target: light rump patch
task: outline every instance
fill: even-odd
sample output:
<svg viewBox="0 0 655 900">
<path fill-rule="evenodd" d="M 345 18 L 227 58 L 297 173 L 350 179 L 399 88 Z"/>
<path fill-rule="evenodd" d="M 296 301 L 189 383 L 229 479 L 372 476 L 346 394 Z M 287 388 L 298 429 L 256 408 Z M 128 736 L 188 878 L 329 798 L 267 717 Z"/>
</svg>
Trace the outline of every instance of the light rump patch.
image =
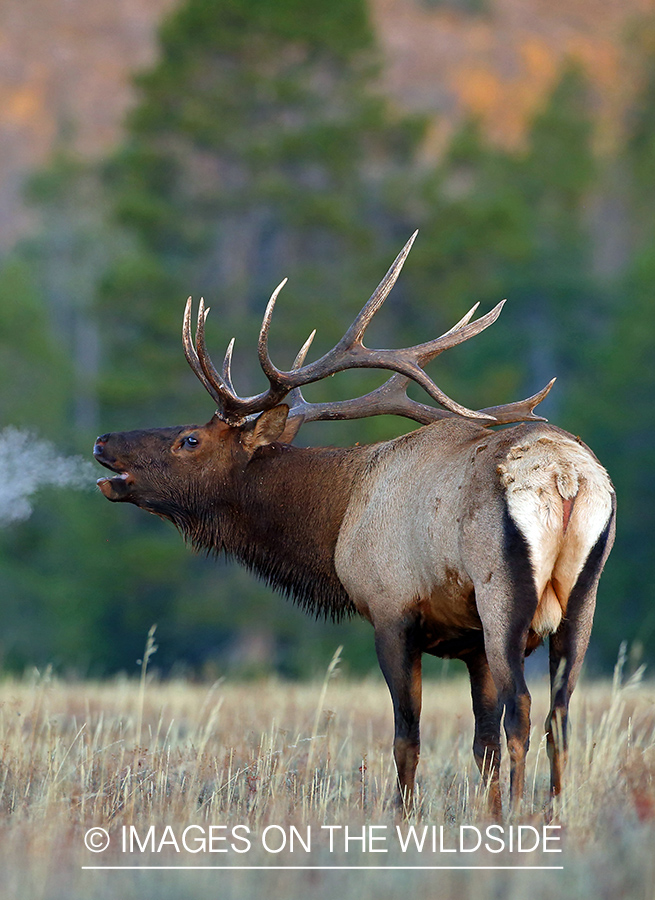
<svg viewBox="0 0 655 900">
<path fill-rule="evenodd" d="M 613 489 L 607 472 L 583 446 L 570 437 L 553 440 L 552 436 L 535 433 L 531 439 L 510 449 L 504 462 L 499 464 L 497 470 L 506 493 L 509 513 L 527 540 L 539 602 L 532 625 L 533 629 L 543 636 L 555 632 L 566 612 L 569 595 L 593 546 L 606 526 L 611 513 Z"/>
</svg>

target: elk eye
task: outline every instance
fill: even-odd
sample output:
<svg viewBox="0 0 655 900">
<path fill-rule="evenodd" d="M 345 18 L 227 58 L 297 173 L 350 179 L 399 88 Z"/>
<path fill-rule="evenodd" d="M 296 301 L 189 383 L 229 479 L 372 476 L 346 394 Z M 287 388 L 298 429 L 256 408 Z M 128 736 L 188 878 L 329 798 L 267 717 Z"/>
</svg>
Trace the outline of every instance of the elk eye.
<svg viewBox="0 0 655 900">
<path fill-rule="evenodd" d="M 192 435 L 187 435 L 182 439 L 180 447 L 196 448 L 199 444 L 198 439 Z"/>
</svg>

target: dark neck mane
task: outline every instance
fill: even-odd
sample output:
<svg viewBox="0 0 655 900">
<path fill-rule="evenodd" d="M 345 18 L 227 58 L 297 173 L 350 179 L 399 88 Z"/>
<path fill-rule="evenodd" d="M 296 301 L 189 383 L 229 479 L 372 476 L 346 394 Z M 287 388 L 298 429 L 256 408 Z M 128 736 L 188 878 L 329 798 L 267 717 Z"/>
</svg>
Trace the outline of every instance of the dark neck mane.
<svg viewBox="0 0 655 900">
<path fill-rule="evenodd" d="M 317 448 L 305 449 L 273 444 L 258 451 L 227 492 L 214 500 L 208 497 L 202 513 L 192 522 L 181 523 L 195 547 L 227 552 L 275 588 L 281 590 L 309 612 L 337 620 L 354 613 L 355 609 L 337 576 L 334 565 L 335 546 L 354 480 L 365 463 L 360 448 Z"/>
</svg>

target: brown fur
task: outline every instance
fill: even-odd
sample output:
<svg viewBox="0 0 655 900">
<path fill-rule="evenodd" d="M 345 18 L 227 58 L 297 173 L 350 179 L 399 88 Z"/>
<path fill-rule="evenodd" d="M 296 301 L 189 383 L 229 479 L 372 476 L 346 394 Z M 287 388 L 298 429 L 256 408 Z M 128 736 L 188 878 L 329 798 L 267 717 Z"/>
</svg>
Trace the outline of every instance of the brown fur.
<svg viewBox="0 0 655 900">
<path fill-rule="evenodd" d="M 231 429 L 216 418 L 206 425 L 105 435 L 98 439 L 103 452 L 95 452 L 99 461 L 117 470 L 128 470 L 140 483 L 132 489 L 113 479 L 101 481 L 100 488 L 108 499 L 131 502 L 174 523 L 196 549 L 232 555 L 274 587 L 283 591 L 308 611 L 335 620 L 352 615 L 356 611 L 335 572 L 334 551 L 350 490 L 363 465 L 361 449 L 301 449 L 279 443 L 259 443 L 247 429 Z M 204 442 L 195 453 L 183 455 L 179 448 L 180 441 L 191 434 Z"/>
</svg>

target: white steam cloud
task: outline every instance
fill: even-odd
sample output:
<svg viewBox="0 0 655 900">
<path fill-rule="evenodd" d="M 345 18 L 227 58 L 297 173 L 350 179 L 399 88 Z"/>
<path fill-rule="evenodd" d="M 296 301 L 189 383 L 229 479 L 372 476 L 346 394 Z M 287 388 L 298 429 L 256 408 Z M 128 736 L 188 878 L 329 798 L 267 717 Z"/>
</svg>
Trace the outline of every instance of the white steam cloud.
<svg viewBox="0 0 655 900">
<path fill-rule="evenodd" d="M 44 487 L 87 489 L 94 487 L 96 470 L 92 463 L 79 456 L 65 457 L 59 454 L 51 442 L 37 438 L 33 433 L 6 426 L 0 433 L 0 527 L 29 518 L 32 512 L 32 498 L 37 491 Z"/>
</svg>

